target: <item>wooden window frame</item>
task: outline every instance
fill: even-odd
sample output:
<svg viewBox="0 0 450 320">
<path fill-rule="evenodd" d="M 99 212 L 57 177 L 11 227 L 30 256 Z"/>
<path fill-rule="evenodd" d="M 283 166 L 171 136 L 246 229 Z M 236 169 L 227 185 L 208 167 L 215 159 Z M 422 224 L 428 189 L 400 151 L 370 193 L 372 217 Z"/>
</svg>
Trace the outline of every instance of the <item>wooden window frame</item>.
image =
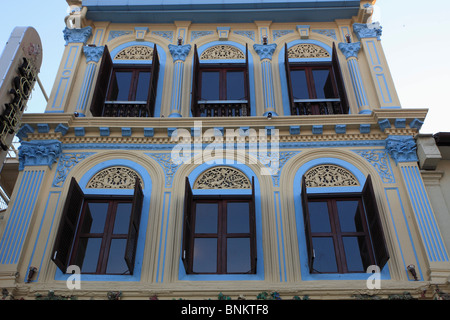
<svg viewBox="0 0 450 320">
<path fill-rule="evenodd" d="M 136 94 L 139 76 L 140 72 L 149 72 L 151 78 L 151 74 L 152 70 L 151 67 L 141 66 L 118 65 L 113 67 L 110 81 L 107 93 L 107 97 L 106 101 L 117 101 L 111 98 L 111 94 L 112 96 L 114 82 L 117 72 L 131 72 L 132 74 L 131 80 L 128 89 L 128 99 L 123 101 L 133 102 L 137 101 L 136 98 Z M 138 101 L 141 102 L 143 101 Z"/>
</svg>

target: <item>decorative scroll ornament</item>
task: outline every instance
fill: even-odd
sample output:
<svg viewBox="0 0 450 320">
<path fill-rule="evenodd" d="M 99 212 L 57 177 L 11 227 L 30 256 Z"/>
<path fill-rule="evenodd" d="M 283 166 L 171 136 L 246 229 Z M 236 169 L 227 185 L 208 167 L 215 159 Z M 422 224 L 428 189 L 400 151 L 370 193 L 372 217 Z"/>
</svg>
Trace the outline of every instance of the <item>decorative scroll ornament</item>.
<svg viewBox="0 0 450 320">
<path fill-rule="evenodd" d="M 100 171 L 93 176 L 87 184 L 85 188 L 106 189 L 133 189 L 135 185 L 136 178 L 139 178 L 138 174 L 135 171 L 123 166 L 112 166 L 114 167 L 109 167 Z M 139 180 L 142 182 L 142 179 Z"/>
<path fill-rule="evenodd" d="M 203 60 L 208 60 L 229 59 L 245 59 L 245 56 L 243 52 L 235 47 L 228 45 L 218 45 L 207 49 L 201 54 L 200 59 Z"/>
<path fill-rule="evenodd" d="M 312 168 L 305 173 L 306 187 L 340 187 L 355 186 L 359 186 L 359 183 L 355 176 L 346 169 L 335 165 L 328 164 L 326 165 L 320 165 Z"/>
<path fill-rule="evenodd" d="M 194 189 L 251 189 L 251 183 L 247 176 L 240 171 L 236 169 L 229 167 L 223 166 L 215 167 L 204 172 L 198 177 L 194 184 Z"/>
<path fill-rule="evenodd" d="M 137 46 L 132 46 L 125 48 L 115 55 L 114 59 L 117 60 L 152 60 L 153 54 L 153 48 L 147 46 L 139 45 L 135 45 Z"/>
<path fill-rule="evenodd" d="M 304 44 L 299 44 L 292 47 L 288 49 L 288 57 L 291 58 L 328 58 L 331 56 L 330 55 L 327 50 L 317 45 L 312 44 L 308 44 L 302 43 Z"/>
</svg>

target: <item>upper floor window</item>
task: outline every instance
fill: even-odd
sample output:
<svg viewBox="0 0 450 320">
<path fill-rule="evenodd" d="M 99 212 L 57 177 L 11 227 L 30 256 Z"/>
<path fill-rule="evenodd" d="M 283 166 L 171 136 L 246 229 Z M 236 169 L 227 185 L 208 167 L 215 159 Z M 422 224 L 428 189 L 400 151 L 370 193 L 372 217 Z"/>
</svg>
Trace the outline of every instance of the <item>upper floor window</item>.
<svg viewBox="0 0 450 320">
<path fill-rule="evenodd" d="M 105 46 L 100 67 L 90 110 L 93 116 L 112 117 L 153 117 L 156 97 L 156 93 L 159 69 L 159 61 L 156 46 L 153 49 L 146 46 L 147 50 L 153 50 L 146 56 L 151 56 L 151 65 L 133 64 L 113 64 L 108 48 Z"/>
<path fill-rule="evenodd" d="M 247 49 L 245 54 L 238 49 L 228 45 L 221 45 L 208 48 L 199 58 L 197 47 L 194 45 L 194 61 L 191 110 L 193 116 L 198 117 L 246 116 L 250 115 L 248 64 L 248 60 Z M 243 63 L 225 63 L 220 61 L 221 59 L 232 60 L 241 60 Z M 202 59 L 209 60 L 217 60 L 217 63 L 200 63 Z"/>
<path fill-rule="evenodd" d="M 306 56 L 311 56 L 311 51 L 317 50 L 316 56 L 329 56 L 328 52 L 315 45 L 307 44 L 307 47 L 302 49 L 302 44 L 289 49 L 285 44 L 285 63 L 289 94 L 291 111 L 291 115 L 317 115 L 340 114 L 347 114 L 349 110 L 345 88 L 340 68 L 335 45 L 333 44 L 332 56 L 330 62 L 295 62 L 288 60 L 292 57 L 304 57 L 306 55 L 300 51 L 305 50 L 309 53 Z"/>
</svg>

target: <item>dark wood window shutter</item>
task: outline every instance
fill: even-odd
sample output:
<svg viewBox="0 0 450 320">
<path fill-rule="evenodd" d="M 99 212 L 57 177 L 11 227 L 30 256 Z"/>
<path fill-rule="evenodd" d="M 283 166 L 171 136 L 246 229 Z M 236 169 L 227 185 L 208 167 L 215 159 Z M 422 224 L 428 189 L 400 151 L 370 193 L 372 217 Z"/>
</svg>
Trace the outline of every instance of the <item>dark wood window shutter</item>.
<svg viewBox="0 0 450 320">
<path fill-rule="evenodd" d="M 252 177 L 252 198 L 250 206 L 250 218 L 251 228 L 250 233 L 253 235 L 251 243 L 252 243 L 251 248 L 251 256 L 252 266 L 251 273 L 255 274 L 257 270 L 256 268 L 257 264 L 257 256 L 256 235 L 256 220 L 255 222 L 256 216 L 256 209 L 255 192 L 254 177 Z"/>
<path fill-rule="evenodd" d="M 294 109 L 294 104 L 293 91 L 291 77 L 291 71 L 289 63 L 288 50 L 287 43 L 285 43 L 285 64 L 286 76 L 288 91 L 289 99 L 289 103 L 291 112 L 291 116 L 295 114 Z"/>
<path fill-rule="evenodd" d="M 344 82 L 341 70 L 338 56 L 335 43 L 333 41 L 332 56 L 332 66 L 335 77 L 337 87 L 339 95 L 341 102 L 341 106 L 343 114 L 348 114 L 349 112 L 349 105 Z"/>
<path fill-rule="evenodd" d="M 62 214 L 52 254 L 52 259 L 61 271 L 65 273 L 67 269 L 71 252 L 77 226 L 84 198 L 84 194 L 74 177 L 72 177 L 67 195 Z"/>
<path fill-rule="evenodd" d="M 366 213 L 367 221 L 372 241 L 372 245 L 374 250 L 375 258 L 377 266 L 381 269 L 383 268 L 389 259 L 389 255 L 382 226 L 379 212 L 376 200 L 372 183 L 371 176 L 369 175 L 366 180 L 362 193 L 363 200 Z"/>
<path fill-rule="evenodd" d="M 191 245 L 190 241 L 191 239 L 191 235 L 193 231 L 191 224 L 192 218 L 193 195 L 189 180 L 186 176 L 185 185 L 184 210 L 184 222 L 183 231 L 182 254 L 182 259 L 186 272 L 188 274 L 190 269 Z"/>
<path fill-rule="evenodd" d="M 133 274 L 135 258 L 139 231 L 143 200 L 143 193 L 140 182 L 140 179 L 137 178 L 135 184 L 131 215 L 127 241 L 125 253 L 125 260 L 127 264 L 130 274 Z"/>
<path fill-rule="evenodd" d="M 147 108 L 148 114 L 151 118 L 152 117 L 154 116 L 154 112 L 156 97 L 157 85 L 159 73 L 160 64 L 156 44 L 154 45 L 152 61 L 151 77 L 149 87 L 149 92 L 147 100 Z"/>
<path fill-rule="evenodd" d="M 198 46 L 194 45 L 193 69 L 192 82 L 191 103 L 191 108 L 192 116 L 195 117 L 198 115 L 198 97 L 199 83 L 198 85 L 199 77 L 199 68 L 200 66 L 198 54 L 197 47 Z"/>
<path fill-rule="evenodd" d="M 304 225 L 306 242 L 308 257 L 308 265 L 311 273 L 313 271 L 314 253 L 312 242 L 311 230 L 310 221 L 310 216 L 308 204 L 308 199 L 307 195 L 306 182 L 304 175 L 302 178 L 301 192 L 302 202 Z"/>
<path fill-rule="evenodd" d="M 104 51 L 102 56 L 97 79 L 91 104 L 90 109 L 92 115 L 97 117 L 98 116 L 102 116 L 103 108 L 106 97 L 108 86 L 112 71 L 113 67 L 113 63 L 107 46 L 105 45 Z"/>
</svg>

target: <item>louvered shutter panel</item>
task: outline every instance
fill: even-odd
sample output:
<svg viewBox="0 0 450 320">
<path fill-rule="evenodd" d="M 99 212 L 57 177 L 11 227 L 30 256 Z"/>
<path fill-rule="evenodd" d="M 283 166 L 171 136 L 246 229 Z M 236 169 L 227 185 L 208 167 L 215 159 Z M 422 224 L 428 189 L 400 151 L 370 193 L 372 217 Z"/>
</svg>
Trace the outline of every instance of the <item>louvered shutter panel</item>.
<svg viewBox="0 0 450 320">
<path fill-rule="evenodd" d="M 94 116 L 102 116 L 103 108 L 107 93 L 110 78 L 113 67 L 113 63 L 107 46 L 105 45 L 98 73 L 98 75 L 90 108 L 91 114 Z"/>
<path fill-rule="evenodd" d="M 293 91 L 291 77 L 291 72 L 289 62 L 288 50 L 287 43 L 285 45 L 285 64 L 286 76 L 288 91 L 289 98 L 289 102 L 291 113 L 291 115 L 296 115 L 294 104 Z"/>
<path fill-rule="evenodd" d="M 302 179 L 301 192 L 302 204 L 304 219 L 304 226 L 306 242 L 308 257 L 308 265 L 311 273 L 313 270 L 314 252 L 312 242 L 311 230 L 310 221 L 310 216 L 308 204 L 308 199 L 307 194 L 305 177 L 303 175 Z"/>
<path fill-rule="evenodd" d="M 160 64 L 156 45 L 154 45 L 152 61 L 151 76 L 149 87 L 149 92 L 147 100 L 147 107 L 148 115 L 153 118 L 154 114 L 156 96 L 157 84 L 158 80 Z"/>
<path fill-rule="evenodd" d="M 332 66 L 335 77 L 337 87 L 339 95 L 341 102 L 341 107 L 343 114 L 348 114 L 349 112 L 349 105 L 344 82 L 341 70 L 338 56 L 335 43 L 333 43 L 332 54 Z"/>
<path fill-rule="evenodd" d="M 256 273 L 257 260 L 257 256 L 256 235 L 256 224 L 255 217 L 256 213 L 255 209 L 256 205 L 255 198 L 255 192 L 254 177 L 252 177 L 252 197 L 250 210 L 251 210 L 250 214 L 251 230 L 252 236 L 253 234 L 252 241 L 252 246 L 251 251 L 252 257 L 252 268 L 251 273 Z"/>
<path fill-rule="evenodd" d="M 140 179 L 137 178 L 135 184 L 131 215 L 126 247 L 125 254 L 125 260 L 127 264 L 130 274 L 133 274 L 135 259 L 138 237 L 142 210 L 143 198 L 143 193 L 140 182 Z"/>
<path fill-rule="evenodd" d="M 61 271 L 65 273 L 67 269 L 78 222 L 84 198 L 84 194 L 75 179 L 72 177 L 66 199 L 63 210 L 52 254 L 52 259 Z"/>
<path fill-rule="evenodd" d="M 184 223 L 183 232 L 182 255 L 182 260 L 187 274 L 190 269 L 191 245 L 191 236 L 193 231 L 191 225 L 192 217 L 193 195 L 191 187 L 188 179 L 186 176 L 185 185 L 184 210 Z"/>
<path fill-rule="evenodd" d="M 363 200 L 366 213 L 367 221 L 374 251 L 376 263 L 381 270 L 385 265 L 389 259 L 389 255 L 382 226 L 379 212 L 378 208 L 370 175 L 369 175 L 366 180 L 362 193 Z"/>
<path fill-rule="evenodd" d="M 198 89 L 199 83 L 198 85 L 199 73 L 199 59 L 196 45 L 194 45 L 194 49 L 193 68 L 192 83 L 191 104 L 191 108 L 192 116 L 194 117 L 198 116 Z"/>
</svg>

